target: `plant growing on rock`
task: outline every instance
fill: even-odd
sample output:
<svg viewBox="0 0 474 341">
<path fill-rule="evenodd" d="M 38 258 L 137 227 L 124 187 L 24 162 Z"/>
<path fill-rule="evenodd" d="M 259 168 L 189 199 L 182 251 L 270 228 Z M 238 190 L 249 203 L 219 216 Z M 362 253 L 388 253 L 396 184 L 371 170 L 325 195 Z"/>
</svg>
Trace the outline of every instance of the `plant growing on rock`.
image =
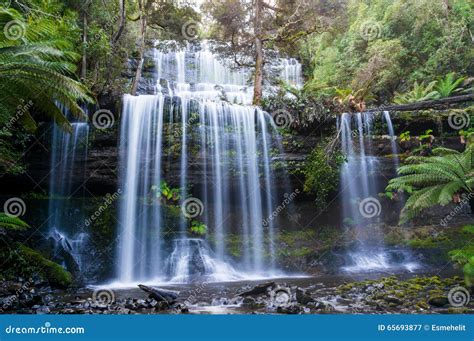
<svg viewBox="0 0 474 341">
<path fill-rule="evenodd" d="M 471 193 L 474 189 L 474 145 L 468 145 L 465 151 L 461 153 L 452 149 L 442 148 L 437 148 L 433 150 L 433 156 L 426 157 L 420 156 L 417 157 L 413 156 L 407 159 L 408 164 L 401 167 L 398 170 L 399 177 L 392 179 L 386 189 L 388 191 L 400 191 L 409 193 L 410 195 L 401 213 L 400 222 L 405 223 L 410 219 L 418 215 L 425 209 L 437 205 L 445 205 L 451 202 L 460 203 L 462 193 Z M 474 206 L 470 200 L 471 207 L 474 211 Z"/>
<path fill-rule="evenodd" d="M 339 167 L 344 161 L 344 157 L 341 153 L 337 151 L 328 154 L 325 148 L 319 146 L 312 151 L 307 160 L 303 173 L 305 175 L 304 192 L 315 194 L 315 203 L 318 209 L 323 209 L 331 192 L 337 189 L 339 176 Z"/>
<path fill-rule="evenodd" d="M 205 235 L 207 232 L 207 226 L 203 223 L 199 221 L 194 220 L 191 222 L 191 226 L 190 229 L 191 233 L 196 235 L 201 236 Z"/>
<path fill-rule="evenodd" d="M 164 181 L 161 181 L 160 185 L 154 185 L 150 188 L 155 194 L 155 196 L 161 203 L 168 204 L 172 203 L 177 202 L 180 198 L 181 197 L 179 188 L 172 188 L 168 185 L 166 181 L 162 180 Z"/>
</svg>

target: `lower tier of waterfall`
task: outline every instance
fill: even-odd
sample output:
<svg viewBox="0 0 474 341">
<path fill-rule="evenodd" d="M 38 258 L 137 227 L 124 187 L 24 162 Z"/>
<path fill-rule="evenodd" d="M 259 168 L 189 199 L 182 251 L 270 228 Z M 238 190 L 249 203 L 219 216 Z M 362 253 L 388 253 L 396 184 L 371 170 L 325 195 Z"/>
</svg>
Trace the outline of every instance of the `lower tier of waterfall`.
<svg viewBox="0 0 474 341">
<path fill-rule="evenodd" d="M 123 196 L 120 207 L 117 268 L 118 280 L 123 283 L 161 279 L 177 282 L 188 282 L 198 275 L 211 280 L 232 280 L 245 278 L 249 275 L 270 276 L 275 273 L 274 220 L 264 225 L 264 220 L 270 216 L 277 202 L 282 202 L 283 192 L 277 194 L 271 153 L 279 148 L 274 124 L 270 116 L 256 107 L 235 105 L 220 101 L 197 100 L 159 95 L 125 96 L 121 127 L 121 183 L 123 187 Z M 201 178 L 198 182 L 189 178 L 188 168 L 192 166 L 200 170 Z M 174 196 L 166 198 L 164 191 L 174 188 Z M 241 244 L 231 250 L 233 239 L 242 240 Z"/>
</svg>

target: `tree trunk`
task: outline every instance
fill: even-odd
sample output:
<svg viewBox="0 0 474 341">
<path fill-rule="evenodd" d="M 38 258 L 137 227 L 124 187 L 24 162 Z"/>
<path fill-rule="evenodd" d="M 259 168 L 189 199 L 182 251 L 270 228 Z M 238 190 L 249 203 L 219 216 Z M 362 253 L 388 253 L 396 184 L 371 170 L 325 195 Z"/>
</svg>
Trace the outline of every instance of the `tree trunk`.
<svg viewBox="0 0 474 341">
<path fill-rule="evenodd" d="M 86 53 L 87 49 L 87 27 L 88 23 L 87 18 L 87 14 L 85 10 L 83 13 L 83 30 L 82 35 L 83 35 L 82 39 L 83 45 L 82 57 L 81 70 L 81 80 L 84 81 L 86 80 L 87 72 L 87 57 Z"/>
<path fill-rule="evenodd" d="M 474 94 L 468 94 L 464 95 L 449 97 L 436 100 L 432 100 L 413 103 L 399 105 L 395 105 L 381 106 L 377 108 L 369 108 L 364 112 L 369 112 L 392 111 L 413 111 L 425 109 L 444 109 L 448 108 L 452 104 L 474 101 Z"/>
<path fill-rule="evenodd" d="M 262 31 L 262 5 L 261 0 L 255 0 L 255 12 L 254 23 L 255 45 L 255 65 L 254 88 L 253 105 L 260 105 L 262 97 L 263 89 L 263 74 L 264 58 L 263 54 Z"/>
<path fill-rule="evenodd" d="M 139 63 L 138 63 L 136 72 L 133 84 L 132 85 L 131 94 L 135 96 L 137 91 L 139 81 L 141 77 L 141 74 L 144 61 L 145 39 L 146 30 L 147 24 L 147 18 L 144 11 L 143 11 L 140 17 L 140 26 L 139 49 Z"/>
<path fill-rule="evenodd" d="M 119 0 L 119 14 L 120 12 L 119 24 L 117 32 L 114 35 L 112 39 L 112 45 L 115 45 L 119 39 L 124 30 L 126 22 L 126 6 L 125 1 L 127 0 Z"/>
</svg>

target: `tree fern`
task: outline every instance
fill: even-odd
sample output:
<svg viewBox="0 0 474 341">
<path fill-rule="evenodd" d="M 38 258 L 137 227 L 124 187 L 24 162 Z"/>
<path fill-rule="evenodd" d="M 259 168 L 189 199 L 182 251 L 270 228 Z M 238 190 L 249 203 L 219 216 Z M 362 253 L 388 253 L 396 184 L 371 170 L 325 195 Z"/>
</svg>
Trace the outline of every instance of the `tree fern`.
<svg viewBox="0 0 474 341">
<path fill-rule="evenodd" d="M 435 91 L 437 92 L 437 98 L 443 98 L 448 97 L 453 95 L 457 92 L 461 91 L 462 89 L 463 88 L 459 87 L 463 81 L 464 81 L 465 77 L 455 78 L 455 74 L 453 72 L 448 74 L 443 78 L 441 79 L 436 83 Z"/>
<path fill-rule="evenodd" d="M 0 213 L 0 229 L 14 230 L 18 231 L 22 231 L 27 229 L 30 227 L 27 223 L 20 219 L 21 218 L 7 216 L 5 213 Z"/>
<path fill-rule="evenodd" d="M 408 92 L 400 94 L 396 92 L 394 97 L 393 102 L 397 104 L 405 104 L 435 99 L 438 95 L 437 91 L 433 90 L 437 82 L 434 81 L 425 86 L 423 83 L 415 82 L 413 88 Z"/>
<path fill-rule="evenodd" d="M 455 194 L 470 193 L 474 190 L 474 171 L 473 167 L 474 147 L 470 144 L 462 154 L 454 150 L 443 148 L 438 148 L 433 151 L 434 156 L 426 157 L 411 157 L 407 159 L 408 164 L 401 167 L 398 170 L 399 177 L 392 179 L 387 187 L 387 191 L 398 191 L 409 192 L 410 196 L 407 201 L 401 213 L 401 224 L 418 215 L 425 209 L 437 205 L 445 205 L 452 201 Z"/>
<path fill-rule="evenodd" d="M 32 99 L 34 110 L 27 109 L 14 121 L 33 123 L 32 112 L 39 113 L 50 117 L 65 129 L 70 130 L 70 124 L 61 109 L 57 107 L 57 103 L 64 105 L 76 118 L 85 120 L 87 118 L 79 104 L 83 102 L 92 102 L 93 98 L 84 85 L 74 79 L 75 75 L 76 65 L 79 55 L 73 52 L 71 44 L 66 40 L 50 38 L 55 24 L 47 20 L 30 20 L 26 22 L 20 13 L 13 9 L 0 9 L 0 121 L 6 122 L 16 115 L 18 104 Z M 5 25 L 11 21 L 17 21 L 24 29 L 24 35 L 16 39 L 9 39 L 5 34 Z"/>
</svg>

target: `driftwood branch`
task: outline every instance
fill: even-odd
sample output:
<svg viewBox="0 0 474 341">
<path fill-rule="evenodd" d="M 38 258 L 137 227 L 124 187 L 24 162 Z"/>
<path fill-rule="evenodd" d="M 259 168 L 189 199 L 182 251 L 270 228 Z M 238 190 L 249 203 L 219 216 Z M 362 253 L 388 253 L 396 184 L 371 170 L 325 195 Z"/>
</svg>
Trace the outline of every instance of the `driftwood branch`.
<svg viewBox="0 0 474 341">
<path fill-rule="evenodd" d="M 444 98 L 442 99 L 425 101 L 407 104 L 382 106 L 365 110 L 365 112 L 395 111 L 414 111 L 426 109 L 442 109 L 449 108 L 452 104 L 474 101 L 474 93 L 469 94 L 451 97 Z"/>
</svg>

